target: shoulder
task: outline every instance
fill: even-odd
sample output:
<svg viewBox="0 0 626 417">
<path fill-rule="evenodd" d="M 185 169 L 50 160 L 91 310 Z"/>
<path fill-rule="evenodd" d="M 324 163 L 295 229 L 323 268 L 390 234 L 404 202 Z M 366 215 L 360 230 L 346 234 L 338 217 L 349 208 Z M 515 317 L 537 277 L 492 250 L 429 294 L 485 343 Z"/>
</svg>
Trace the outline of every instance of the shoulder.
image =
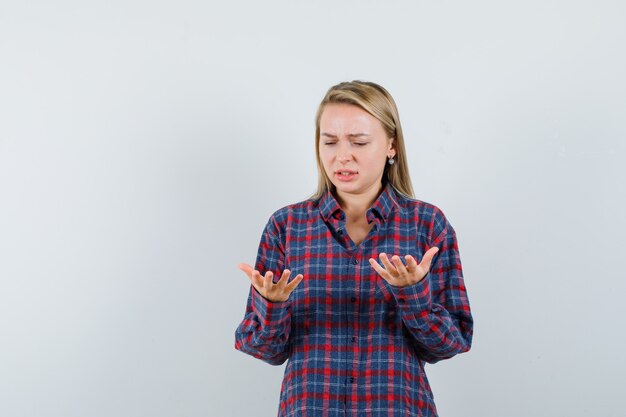
<svg viewBox="0 0 626 417">
<path fill-rule="evenodd" d="M 402 217 L 410 221 L 415 221 L 421 226 L 430 229 L 430 234 L 434 237 L 438 236 L 443 232 L 451 228 L 450 224 L 443 211 L 436 205 L 432 203 L 418 199 L 409 197 L 397 192 L 395 194 L 398 209 Z"/>
<path fill-rule="evenodd" d="M 317 206 L 318 201 L 316 200 L 307 199 L 299 202 L 290 204 L 282 207 L 278 209 L 271 215 L 270 219 L 274 219 L 275 221 L 282 222 L 290 218 L 301 218 L 310 217 L 313 213 Z"/>
<path fill-rule="evenodd" d="M 279 234 L 290 226 L 306 222 L 312 218 L 317 209 L 319 200 L 308 199 L 302 201 L 284 206 L 274 211 L 268 220 L 267 227 L 271 229 L 276 233 Z"/>
</svg>

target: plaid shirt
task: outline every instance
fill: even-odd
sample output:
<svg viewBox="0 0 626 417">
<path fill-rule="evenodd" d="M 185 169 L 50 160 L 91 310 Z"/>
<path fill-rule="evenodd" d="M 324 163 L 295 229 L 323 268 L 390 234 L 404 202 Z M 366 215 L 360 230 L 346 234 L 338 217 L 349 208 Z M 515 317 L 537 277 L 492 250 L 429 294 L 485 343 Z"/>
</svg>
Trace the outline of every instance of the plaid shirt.
<svg viewBox="0 0 626 417">
<path fill-rule="evenodd" d="M 368 222 L 375 222 L 372 230 L 360 245 L 355 245 L 346 232 L 345 213 L 329 191 L 321 199 L 304 201 L 277 210 L 269 220 L 262 235 L 255 266 L 262 274 L 271 269 L 276 281 L 284 269 L 292 270 L 291 278 L 303 273 L 304 279 L 285 302 L 269 302 L 251 286 L 244 318 L 236 331 L 235 348 L 274 365 L 287 362 L 280 397 L 279 416 L 354 417 L 437 416 L 432 394 L 424 369 L 424 362 L 434 363 L 470 349 L 473 324 L 454 230 L 441 211 L 434 205 L 402 196 L 388 184 L 366 214 Z M 439 246 L 427 276 L 416 284 L 402 288 L 390 286 L 368 263 L 370 256 L 378 260 L 379 253 L 401 256 L 412 254 L 419 263 L 425 252 L 432 246 Z"/>
</svg>

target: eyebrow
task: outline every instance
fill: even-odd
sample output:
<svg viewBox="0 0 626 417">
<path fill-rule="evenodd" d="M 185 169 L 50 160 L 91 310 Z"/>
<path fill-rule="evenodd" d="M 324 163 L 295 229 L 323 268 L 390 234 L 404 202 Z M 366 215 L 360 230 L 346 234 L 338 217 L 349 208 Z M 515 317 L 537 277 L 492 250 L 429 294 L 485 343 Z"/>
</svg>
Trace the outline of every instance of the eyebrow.
<svg viewBox="0 0 626 417">
<path fill-rule="evenodd" d="M 366 133 L 358 133 L 354 134 L 349 134 L 346 136 L 353 138 L 365 137 L 369 137 L 370 135 Z M 324 133 L 321 133 L 321 136 L 333 138 L 336 138 L 336 135 L 331 134 L 326 132 L 322 132 Z"/>
</svg>

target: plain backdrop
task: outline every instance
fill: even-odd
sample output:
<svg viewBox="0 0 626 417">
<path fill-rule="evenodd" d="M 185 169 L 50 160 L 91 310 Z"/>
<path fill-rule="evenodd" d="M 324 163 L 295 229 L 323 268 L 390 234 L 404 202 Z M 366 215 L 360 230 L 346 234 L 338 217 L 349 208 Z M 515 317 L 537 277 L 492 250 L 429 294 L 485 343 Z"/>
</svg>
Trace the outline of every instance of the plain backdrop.
<svg viewBox="0 0 626 417">
<path fill-rule="evenodd" d="M 249 283 L 236 264 L 253 262 L 263 226 L 275 209 L 307 198 L 315 190 L 314 113 L 326 90 L 336 82 L 358 79 L 379 82 L 393 94 L 399 107 L 416 197 L 440 207 L 456 230 L 476 327 L 472 351 L 427 368 L 441 417 L 622 416 L 624 405 L 624 231 L 626 124 L 626 4 L 622 1 L 342 1 L 66 1 L 5 1 L 0 1 L 0 414 L 4 417 L 276 416 L 283 367 L 273 367 L 234 350 L 234 331 L 243 316 Z"/>
</svg>

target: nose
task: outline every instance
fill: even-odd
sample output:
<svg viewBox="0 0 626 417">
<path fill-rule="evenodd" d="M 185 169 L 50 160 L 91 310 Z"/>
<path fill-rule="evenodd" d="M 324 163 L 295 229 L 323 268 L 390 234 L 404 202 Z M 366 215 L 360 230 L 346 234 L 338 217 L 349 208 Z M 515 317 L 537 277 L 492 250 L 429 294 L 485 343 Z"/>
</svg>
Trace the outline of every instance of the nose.
<svg viewBox="0 0 626 417">
<path fill-rule="evenodd" d="M 338 145 L 337 154 L 337 160 L 340 162 L 347 162 L 351 160 L 352 158 L 352 153 L 350 145 L 345 143 L 341 143 Z"/>
</svg>

